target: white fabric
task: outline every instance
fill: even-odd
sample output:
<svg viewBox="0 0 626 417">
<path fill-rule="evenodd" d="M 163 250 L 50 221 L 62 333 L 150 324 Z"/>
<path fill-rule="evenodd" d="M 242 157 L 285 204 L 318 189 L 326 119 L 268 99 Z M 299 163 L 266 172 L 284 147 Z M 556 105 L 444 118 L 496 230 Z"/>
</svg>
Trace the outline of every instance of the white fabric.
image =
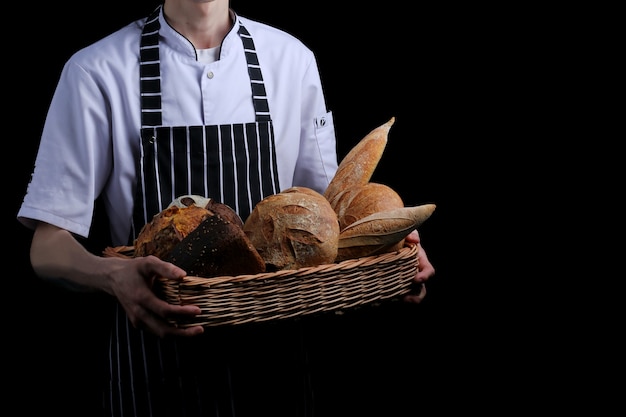
<svg viewBox="0 0 626 417">
<path fill-rule="evenodd" d="M 217 61 L 219 59 L 219 55 L 220 47 L 213 47 L 215 48 L 199 49 L 197 50 L 198 60 L 199 62 L 207 64 Z"/>
<path fill-rule="evenodd" d="M 139 89 L 139 46 L 143 19 L 134 22 L 74 54 L 63 68 L 45 123 L 31 181 L 17 218 L 28 227 L 34 227 L 33 219 L 44 221 L 85 237 L 89 234 L 95 200 L 102 192 L 111 224 L 113 245 L 125 245 L 130 231 L 135 177 L 135 163 L 139 150 L 140 114 Z M 276 139 L 279 178 L 282 190 L 296 184 L 323 192 L 337 169 L 335 134 L 332 112 L 327 110 L 316 60 L 312 51 L 291 35 L 261 23 L 237 16 L 249 31 L 255 44 L 266 88 Z M 254 112 L 243 46 L 235 25 L 222 43 L 219 60 L 209 64 L 198 63 L 193 45 L 169 26 L 161 13 L 160 48 L 164 125 L 204 125 L 254 122 Z"/>
</svg>

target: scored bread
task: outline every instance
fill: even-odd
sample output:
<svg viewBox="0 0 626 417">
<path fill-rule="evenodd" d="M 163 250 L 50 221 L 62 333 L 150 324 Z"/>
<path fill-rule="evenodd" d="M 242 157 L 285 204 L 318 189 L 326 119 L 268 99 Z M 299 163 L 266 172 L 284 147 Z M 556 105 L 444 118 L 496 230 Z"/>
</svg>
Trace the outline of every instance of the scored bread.
<svg viewBox="0 0 626 417">
<path fill-rule="evenodd" d="M 174 264 L 185 270 L 189 276 L 205 277 L 246 275 L 265 272 L 265 263 L 248 238 L 239 224 L 232 222 L 214 211 L 170 251 L 165 260 Z"/>
<path fill-rule="evenodd" d="M 341 261 L 398 250 L 403 246 L 405 237 L 429 218 L 436 208 L 436 204 L 425 204 L 420 206 L 410 207 L 405 207 L 374 213 L 354 222 L 342 230 L 339 236 L 337 261 Z"/>
<path fill-rule="evenodd" d="M 337 252 L 337 244 L 339 233 L 339 227 L 336 214 L 323 195 L 309 188 L 294 186 L 279 193 L 266 197 L 257 204 L 245 222 L 243 229 L 265 262 L 269 271 L 296 269 L 309 266 L 315 266 L 334 262 Z"/>
<path fill-rule="evenodd" d="M 371 178 L 375 169 L 381 158 L 387 143 L 389 130 L 396 120 L 393 116 L 389 121 L 371 131 L 356 144 L 341 161 L 335 174 L 324 193 L 324 197 L 329 201 L 334 210 L 336 209 L 337 199 L 341 192 L 367 184 Z"/>
<path fill-rule="evenodd" d="M 134 243 L 134 256 L 142 256 L 153 255 L 173 263 L 186 271 L 188 275 L 206 277 L 226 275 L 254 274 L 266 271 L 264 262 L 243 231 L 243 222 L 237 213 L 229 206 L 209 198 L 196 195 L 183 195 L 173 200 L 168 207 L 155 215 L 152 220 L 143 227 Z"/>
<path fill-rule="evenodd" d="M 384 184 L 370 182 L 362 186 L 345 190 L 338 194 L 336 201 L 335 210 L 337 214 L 341 230 L 358 220 L 375 213 L 404 207 L 404 202 L 397 192 L 390 187 Z"/>
<path fill-rule="evenodd" d="M 187 206 L 172 205 L 153 216 L 152 220 L 143 226 L 134 242 L 134 253 L 135 257 L 153 255 L 163 260 L 177 244 L 181 241 L 205 219 L 209 216 L 211 212 L 203 207 L 192 204 Z"/>
</svg>

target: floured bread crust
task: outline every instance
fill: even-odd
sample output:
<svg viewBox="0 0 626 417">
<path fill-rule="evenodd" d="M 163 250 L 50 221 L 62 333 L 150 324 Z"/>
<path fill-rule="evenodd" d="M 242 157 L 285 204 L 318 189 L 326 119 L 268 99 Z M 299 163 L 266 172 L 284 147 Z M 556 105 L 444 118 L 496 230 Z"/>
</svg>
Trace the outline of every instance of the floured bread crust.
<svg viewBox="0 0 626 417">
<path fill-rule="evenodd" d="M 134 243 L 135 256 L 143 256 L 154 255 L 161 259 L 165 258 L 177 244 L 181 241 L 203 221 L 212 213 L 208 209 L 194 205 L 180 207 L 175 205 L 167 208 L 156 214 L 150 222 L 143 226 Z"/>
</svg>

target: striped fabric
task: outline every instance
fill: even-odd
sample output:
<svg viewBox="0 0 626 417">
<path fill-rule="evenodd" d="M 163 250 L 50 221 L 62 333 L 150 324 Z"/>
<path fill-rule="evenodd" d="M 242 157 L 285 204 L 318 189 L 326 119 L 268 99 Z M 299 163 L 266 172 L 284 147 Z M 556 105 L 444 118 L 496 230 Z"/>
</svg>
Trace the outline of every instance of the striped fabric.
<svg viewBox="0 0 626 417">
<path fill-rule="evenodd" d="M 165 208 L 176 197 L 186 194 L 197 194 L 210 197 L 232 207 L 245 221 L 254 206 L 265 196 L 277 193 L 280 189 L 278 177 L 274 135 L 262 73 L 252 38 L 243 25 L 239 26 L 238 32 L 243 43 L 251 82 L 252 98 L 256 114 L 256 122 L 230 125 L 163 127 L 161 108 L 161 79 L 158 46 L 159 15 L 158 9 L 148 19 L 142 35 L 140 77 L 142 112 L 142 151 L 140 163 L 137 205 L 133 223 L 133 235 L 157 213 Z M 157 199 L 145 199 L 146 194 L 156 195 Z M 197 155 L 204 155 L 204 159 L 194 159 Z"/>
<path fill-rule="evenodd" d="M 274 136 L 271 122 L 253 122 L 244 124 L 199 126 L 143 128 L 140 188 L 141 194 L 152 194 L 158 197 L 154 200 L 142 199 L 143 210 L 136 214 L 135 224 L 140 227 L 180 195 L 193 194 L 207 196 L 232 207 L 245 220 L 254 206 L 265 196 L 275 194 L 279 190 L 274 144 Z"/>
<path fill-rule="evenodd" d="M 162 339 L 134 328 L 120 305 L 116 305 L 116 312 L 110 341 L 108 379 L 103 398 L 103 405 L 106 415 L 120 417 L 235 417 L 254 416 L 258 409 L 289 411 L 272 415 L 307 416 L 313 400 L 306 370 L 307 356 L 302 339 L 301 323 L 288 321 L 274 324 L 207 329 L 202 336 L 190 339 Z M 245 220 L 258 200 L 279 191 L 274 135 L 262 73 L 251 36 L 241 24 L 238 31 L 244 46 L 256 115 L 256 121 L 242 124 L 195 126 L 162 126 L 160 57 L 159 53 L 160 5 L 147 19 L 141 39 L 140 87 L 142 109 L 141 152 L 137 193 L 133 218 L 133 229 L 129 244 L 134 240 L 137 231 L 175 198 L 184 194 L 200 194 L 230 205 Z M 268 404 L 257 404 L 249 399 L 267 398 Z"/>
<path fill-rule="evenodd" d="M 160 26 L 158 8 L 147 20 L 141 37 L 140 48 L 140 83 L 142 114 L 142 126 L 159 126 L 162 124 L 161 107 L 161 90 L 160 63 L 158 39 Z"/>
</svg>

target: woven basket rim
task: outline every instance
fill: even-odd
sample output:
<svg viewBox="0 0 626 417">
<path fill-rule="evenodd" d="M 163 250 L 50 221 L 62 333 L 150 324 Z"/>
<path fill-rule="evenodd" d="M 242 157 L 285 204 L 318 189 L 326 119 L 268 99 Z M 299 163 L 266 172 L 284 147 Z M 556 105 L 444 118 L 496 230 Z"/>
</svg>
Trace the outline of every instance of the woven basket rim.
<svg viewBox="0 0 626 417">
<path fill-rule="evenodd" d="M 213 281 L 217 282 L 228 281 L 243 281 L 253 279 L 271 279 L 271 278 L 295 274 L 313 274 L 318 271 L 325 270 L 332 268 L 343 269 L 352 266 L 366 265 L 372 263 L 391 262 L 395 260 L 399 257 L 405 257 L 407 253 L 413 252 L 417 253 L 417 244 L 406 242 L 404 246 L 398 250 L 380 254 L 345 260 L 339 262 L 299 268 L 300 269 L 288 269 L 271 272 L 266 272 L 254 274 L 228 275 L 223 275 L 211 277 L 204 277 L 192 275 L 185 276 L 182 280 L 191 279 L 196 280 L 196 279 Z M 110 257 L 131 258 L 135 255 L 133 246 L 117 246 L 115 247 L 106 247 L 103 251 L 103 257 Z"/>
<path fill-rule="evenodd" d="M 203 277 L 187 276 L 180 280 L 158 277 L 156 281 L 161 297 L 172 304 L 183 305 L 195 304 L 201 308 L 201 314 L 190 320 L 171 322 L 180 327 L 229 325 L 292 318 L 317 313 L 350 309 L 358 306 L 395 298 L 410 292 L 418 264 L 418 244 L 406 242 L 404 247 L 395 251 L 332 263 L 295 269 L 234 276 Z M 133 246 L 106 247 L 102 256 L 111 257 L 133 258 Z"/>
</svg>

